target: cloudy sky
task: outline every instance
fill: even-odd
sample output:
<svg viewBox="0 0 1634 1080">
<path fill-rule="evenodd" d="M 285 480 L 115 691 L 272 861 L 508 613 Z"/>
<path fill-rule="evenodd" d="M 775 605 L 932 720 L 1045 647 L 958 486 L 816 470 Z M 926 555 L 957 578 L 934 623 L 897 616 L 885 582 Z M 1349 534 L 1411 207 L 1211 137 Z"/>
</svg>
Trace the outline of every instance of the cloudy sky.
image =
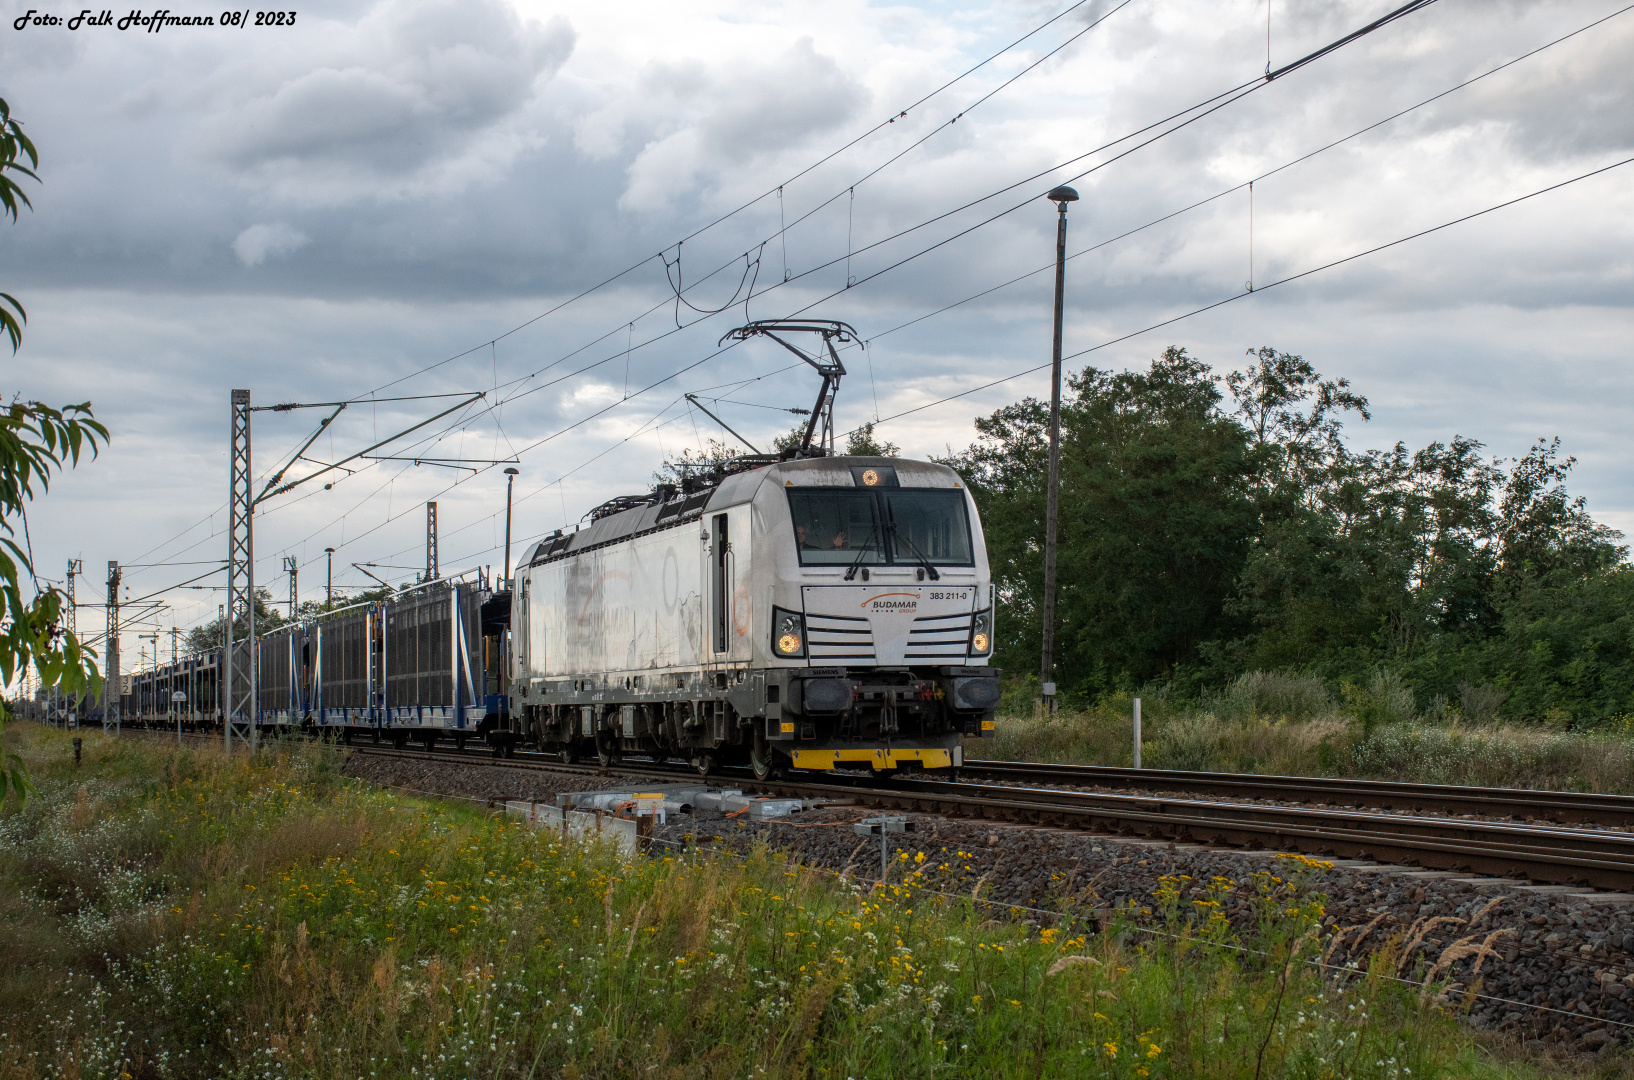
<svg viewBox="0 0 1634 1080">
<path fill-rule="evenodd" d="M 869 345 L 846 353 L 839 426 L 884 418 L 883 434 L 916 455 L 967 445 L 975 416 L 1046 387 L 1049 340 L 1050 284 L 1049 265 L 1056 212 L 1041 194 L 1070 180 L 1084 196 L 1070 212 L 1067 341 L 1072 366 L 1139 366 L 1175 343 L 1224 371 L 1260 344 L 1302 354 L 1371 398 L 1375 419 L 1350 431 L 1362 447 L 1472 436 L 1503 457 L 1556 433 L 1579 459 L 1573 486 L 1602 520 L 1634 533 L 1628 422 L 1634 401 L 1631 165 L 1267 291 L 1266 285 L 1634 156 L 1634 14 L 1615 0 L 1442 0 L 1138 149 L 1123 138 L 1326 45 L 1396 6 L 1389 0 L 1177 0 L 1089 0 L 1081 5 L 691 0 L 596 5 L 515 0 L 336 0 L 274 27 L 13 27 L 27 5 L 0 2 L 0 90 L 42 153 L 33 211 L 0 230 L 0 288 L 21 298 L 31 317 L 5 389 L 54 403 L 90 399 L 114 440 L 104 455 L 61 481 L 29 517 L 40 574 L 60 579 L 67 557 L 84 559 L 81 602 L 100 602 L 107 560 L 121 561 L 132 600 L 205 573 L 224 555 L 229 390 L 247 386 L 256 403 L 353 401 L 307 455 L 329 463 L 458 403 L 450 394 L 486 394 L 381 453 L 472 461 L 471 470 L 397 461 L 360 462 L 267 502 L 256 523 L 257 579 L 285 597 L 284 555 L 298 558 L 302 598 L 322 598 L 324 547 L 336 547 L 335 586 L 368 585 L 354 561 L 401 582 L 423 561 L 423 502 L 439 500 L 444 571 L 502 559 L 504 459 L 518 458 L 516 548 L 617 493 L 643 491 L 654 468 L 713 429 L 680 395 L 698 392 L 750 439 L 769 442 L 815 394 L 816 378 L 768 343 L 716 350 L 734 324 L 797 313 L 852 322 Z M 266 476 L 313 432 L 324 410 L 255 414 L 256 469 Z M 220 591 L 180 589 L 151 623 L 186 627 L 214 615 Z M 1144 334 L 1142 329 L 1235 296 L 1224 305 Z"/>
</svg>

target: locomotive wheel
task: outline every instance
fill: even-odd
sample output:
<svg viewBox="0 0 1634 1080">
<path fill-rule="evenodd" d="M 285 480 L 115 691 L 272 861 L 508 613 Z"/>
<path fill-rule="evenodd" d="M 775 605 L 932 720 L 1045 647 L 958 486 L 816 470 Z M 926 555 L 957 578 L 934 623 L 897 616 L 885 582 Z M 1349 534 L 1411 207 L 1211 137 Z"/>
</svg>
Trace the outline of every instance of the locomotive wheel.
<svg viewBox="0 0 1634 1080">
<path fill-rule="evenodd" d="M 372 743 L 378 745 L 381 741 L 381 736 L 380 731 L 377 727 L 372 730 Z"/>
<path fill-rule="evenodd" d="M 600 766 L 607 767 L 618 763 L 620 756 L 614 748 L 609 745 L 610 737 L 602 733 L 598 733 L 595 740 L 597 761 Z"/>
<path fill-rule="evenodd" d="M 576 747 L 571 740 L 561 743 L 559 751 L 558 751 L 561 762 L 568 765 L 575 764 L 579 759 L 579 755 Z"/>
<path fill-rule="evenodd" d="M 455 735 L 455 747 L 457 751 L 463 751 L 466 745 L 467 737 L 463 735 Z"/>
<path fill-rule="evenodd" d="M 769 747 L 763 730 L 756 729 L 750 759 L 750 766 L 755 779 L 762 781 L 774 780 L 783 775 L 784 767 L 779 755 Z"/>
<path fill-rule="evenodd" d="M 713 772 L 717 764 L 716 753 L 712 750 L 699 750 L 692 756 L 691 763 L 701 777 L 707 777 Z"/>
</svg>

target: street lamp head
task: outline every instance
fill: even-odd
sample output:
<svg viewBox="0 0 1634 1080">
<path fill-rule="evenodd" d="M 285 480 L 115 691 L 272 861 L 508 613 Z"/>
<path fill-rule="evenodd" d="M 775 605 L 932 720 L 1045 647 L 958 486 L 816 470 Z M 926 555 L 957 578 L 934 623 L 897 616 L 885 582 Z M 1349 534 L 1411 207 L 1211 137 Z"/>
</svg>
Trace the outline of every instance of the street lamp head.
<svg viewBox="0 0 1634 1080">
<path fill-rule="evenodd" d="M 507 467 L 504 471 L 505 474 L 509 476 L 514 476 L 519 474 L 519 470 L 514 467 Z"/>
<path fill-rule="evenodd" d="M 325 552 L 329 554 L 333 554 L 337 550 L 333 547 L 325 547 Z"/>
<path fill-rule="evenodd" d="M 1046 194 L 1046 198 L 1057 203 L 1061 210 L 1065 212 L 1065 204 L 1079 200 L 1079 195 L 1073 187 L 1063 185 L 1055 188 Z"/>
</svg>

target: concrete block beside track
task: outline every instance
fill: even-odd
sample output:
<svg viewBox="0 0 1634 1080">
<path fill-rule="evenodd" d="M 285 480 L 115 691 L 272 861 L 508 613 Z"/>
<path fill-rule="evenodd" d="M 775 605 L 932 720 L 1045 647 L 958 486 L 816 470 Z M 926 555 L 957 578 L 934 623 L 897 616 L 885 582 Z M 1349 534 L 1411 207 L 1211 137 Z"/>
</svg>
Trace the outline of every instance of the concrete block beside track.
<svg viewBox="0 0 1634 1080">
<path fill-rule="evenodd" d="M 749 804 L 749 818 L 756 820 L 763 820 L 769 818 L 786 816 L 803 810 L 801 799 L 759 799 Z"/>
<path fill-rule="evenodd" d="M 637 822 L 633 819 L 610 817 L 603 817 L 600 822 L 600 834 L 602 838 L 611 841 L 620 854 L 633 857 L 638 851 L 638 839 Z"/>
</svg>

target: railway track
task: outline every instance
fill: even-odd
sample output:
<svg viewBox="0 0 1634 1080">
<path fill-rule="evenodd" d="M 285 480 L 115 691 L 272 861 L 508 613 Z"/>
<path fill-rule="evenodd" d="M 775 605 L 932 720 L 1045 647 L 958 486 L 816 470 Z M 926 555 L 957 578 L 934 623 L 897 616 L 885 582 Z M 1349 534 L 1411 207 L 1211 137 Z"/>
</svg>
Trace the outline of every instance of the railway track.
<svg viewBox="0 0 1634 1080">
<path fill-rule="evenodd" d="M 884 786 L 869 777 L 801 777 L 758 782 L 746 771 L 727 769 L 714 778 L 756 793 L 802 797 L 845 797 L 872 808 L 1071 828 L 1179 843 L 1290 851 L 1329 857 L 1361 859 L 1483 875 L 1526 878 L 1536 882 L 1619 890 L 1634 889 L 1634 833 L 1524 822 L 1481 820 L 1425 814 L 1375 813 L 1355 809 L 1287 805 L 1289 788 L 1281 788 L 1283 804 L 1249 804 L 1202 798 L 1141 795 L 988 783 L 965 780 L 897 779 Z M 666 782 L 698 778 L 691 768 L 654 762 L 562 765 L 540 754 L 526 754 L 505 760 L 505 766 L 587 776 L 626 777 Z M 353 752 L 418 760 L 485 759 L 479 751 L 439 754 L 356 745 Z"/>
<path fill-rule="evenodd" d="M 1567 793 L 1378 782 L 972 761 L 961 780 L 899 778 L 883 784 L 867 776 L 813 775 L 757 782 L 747 770 L 726 769 L 710 779 L 755 793 L 802 797 L 845 797 L 872 808 L 1070 828 L 1177 843 L 1288 851 L 1602 889 L 1634 890 L 1634 832 L 1547 823 L 1569 821 L 1619 826 L 1634 821 L 1634 798 Z M 566 765 L 545 754 L 523 752 L 502 761 L 480 750 L 401 750 L 383 745 L 353 744 L 353 753 L 418 761 L 467 762 L 590 777 L 625 777 L 662 782 L 698 779 L 691 767 L 649 761 Z M 1028 786 L 1027 782 L 1190 791 L 1193 796 Z M 979 782 L 971 776 L 999 777 L 1004 782 Z M 1210 795 L 1272 802 L 1227 801 Z M 1482 814 L 1483 819 L 1448 814 Z"/>
<path fill-rule="evenodd" d="M 1066 765 L 966 759 L 962 776 L 1047 785 L 1078 785 L 1356 807 L 1371 807 L 1421 813 L 1470 814 L 1488 817 L 1634 827 L 1634 797 L 1586 793 L 1323 778 Z"/>
</svg>

